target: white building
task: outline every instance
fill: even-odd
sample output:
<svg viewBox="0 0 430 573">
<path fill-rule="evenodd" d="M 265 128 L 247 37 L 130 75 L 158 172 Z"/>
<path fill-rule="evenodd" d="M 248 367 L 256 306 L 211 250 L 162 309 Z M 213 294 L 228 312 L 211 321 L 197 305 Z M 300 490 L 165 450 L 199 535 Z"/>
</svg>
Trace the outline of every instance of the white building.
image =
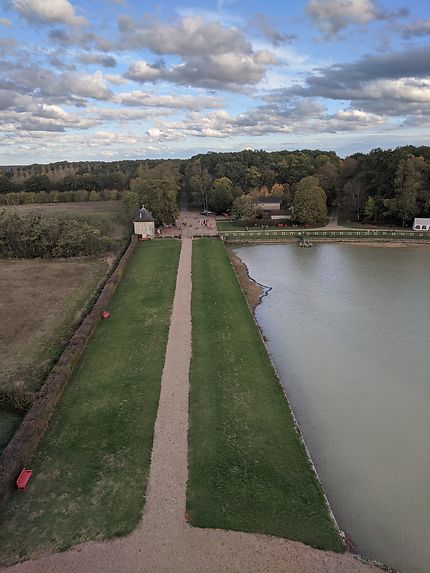
<svg viewBox="0 0 430 573">
<path fill-rule="evenodd" d="M 149 211 L 142 204 L 142 208 L 138 212 L 136 217 L 133 222 L 135 234 L 139 235 L 143 238 L 150 238 L 154 237 L 155 233 L 155 225 L 153 217 L 151 212 Z"/>
<path fill-rule="evenodd" d="M 428 231 L 430 231 L 430 218 L 415 218 L 413 224 L 413 230 Z"/>
<path fill-rule="evenodd" d="M 256 199 L 256 207 L 264 211 L 279 211 L 281 207 L 282 198 L 274 196 L 263 196 Z"/>
</svg>

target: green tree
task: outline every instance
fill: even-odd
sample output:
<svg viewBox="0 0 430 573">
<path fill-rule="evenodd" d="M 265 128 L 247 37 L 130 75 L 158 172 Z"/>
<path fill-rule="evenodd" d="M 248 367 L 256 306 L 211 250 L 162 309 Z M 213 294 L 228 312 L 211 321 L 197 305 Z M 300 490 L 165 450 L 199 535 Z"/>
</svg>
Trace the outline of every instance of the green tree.
<svg viewBox="0 0 430 573">
<path fill-rule="evenodd" d="M 9 193 L 13 191 L 14 190 L 14 186 L 12 182 L 9 177 L 2 175 L 0 175 L 0 193 Z"/>
<path fill-rule="evenodd" d="M 361 214 L 363 209 L 365 196 L 363 186 L 360 181 L 356 178 L 348 180 L 344 187 L 344 202 L 354 211 L 355 215 L 357 221 L 360 221 Z"/>
<path fill-rule="evenodd" d="M 75 219 L 71 219 L 65 221 L 61 234 L 53 251 L 53 257 L 62 257 L 85 256 L 104 252 L 110 247 L 110 241 L 108 237 L 103 235 L 100 230 L 92 226 L 86 222 L 82 222 Z"/>
<path fill-rule="evenodd" d="M 192 203 L 196 205 L 201 205 L 202 210 L 208 210 L 208 200 L 209 190 L 212 183 L 212 179 L 207 169 L 203 165 L 200 159 L 191 162 L 186 169 L 186 187 L 190 194 Z"/>
<path fill-rule="evenodd" d="M 156 225 L 161 225 L 174 224 L 179 212 L 176 201 L 178 188 L 174 178 L 166 178 L 159 180 L 150 180 L 137 178 L 132 181 L 132 190 L 137 193 L 141 203 L 152 213 Z"/>
<path fill-rule="evenodd" d="M 122 201 L 122 209 L 124 218 L 128 223 L 135 217 L 138 210 L 140 206 L 139 196 L 137 192 L 133 191 L 129 191 L 124 194 Z"/>
<path fill-rule="evenodd" d="M 255 218 L 257 214 L 257 208 L 254 201 L 253 197 L 249 194 L 245 194 L 236 198 L 233 203 L 232 208 L 232 214 L 234 219 L 242 221 L 245 220 L 250 220 Z"/>
<path fill-rule="evenodd" d="M 374 198 L 369 196 L 365 205 L 364 210 L 364 216 L 367 222 L 375 222 L 376 212 L 376 202 Z"/>
<path fill-rule="evenodd" d="M 247 169 L 246 173 L 245 178 L 247 189 L 254 189 L 260 187 L 262 182 L 262 173 L 256 166 L 252 166 Z"/>
<path fill-rule="evenodd" d="M 422 186 L 422 175 L 426 167 L 424 159 L 420 157 L 409 156 L 399 162 L 394 183 L 395 199 L 391 204 L 401 220 L 403 226 L 414 217 L 417 211 L 417 198 Z"/>
<path fill-rule="evenodd" d="M 208 204 L 210 209 L 218 213 L 221 213 L 231 209 L 234 197 L 233 192 L 233 186 L 231 180 L 225 176 L 214 181 L 209 191 L 208 198 Z"/>
<path fill-rule="evenodd" d="M 33 175 L 24 182 L 24 190 L 30 192 L 49 191 L 51 187 L 50 179 L 45 175 Z"/>
<path fill-rule="evenodd" d="M 309 176 L 302 179 L 298 184 L 294 197 L 293 206 L 294 220 L 300 224 L 309 224 L 322 223 L 327 220 L 327 214 L 326 195 L 323 189 L 317 183 L 319 182 L 315 177 Z"/>
<path fill-rule="evenodd" d="M 88 200 L 91 201 L 98 201 L 100 200 L 100 196 L 98 192 L 94 190 L 92 190 L 89 195 Z"/>
</svg>

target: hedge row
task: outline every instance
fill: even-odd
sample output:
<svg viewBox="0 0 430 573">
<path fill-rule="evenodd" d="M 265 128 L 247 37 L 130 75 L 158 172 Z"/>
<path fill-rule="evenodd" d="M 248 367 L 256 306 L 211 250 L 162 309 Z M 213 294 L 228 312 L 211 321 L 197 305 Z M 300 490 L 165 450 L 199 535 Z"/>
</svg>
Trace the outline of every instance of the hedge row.
<svg viewBox="0 0 430 573">
<path fill-rule="evenodd" d="M 37 398 L 28 412 L 16 433 L 0 457 L 0 502 L 4 502 L 10 494 L 21 469 L 28 465 L 46 430 L 51 416 L 64 391 L 67 384 L 71 378 L 73 371 L 96 328 L 101 316 L 102 311 L 107 308 L 123 275 L 129 260 L 137 244 L 137 238 L 134 234 L 129 246 L 105 285 L 93 308 L 73 336 L 58 362 L 49 375 Z"/>
<path fill-rule="evenodd" d="M 24 192 L 25 191 L 0 194 L 0 205 L 20 205 L 35 204 L 52 203 L 75 202 L 97 201 L 118 200 L 121 198 L 121 193 L 116 190 L 92 191 L 80 190 L 74 191 L 56 191 Z"/>
</svg>

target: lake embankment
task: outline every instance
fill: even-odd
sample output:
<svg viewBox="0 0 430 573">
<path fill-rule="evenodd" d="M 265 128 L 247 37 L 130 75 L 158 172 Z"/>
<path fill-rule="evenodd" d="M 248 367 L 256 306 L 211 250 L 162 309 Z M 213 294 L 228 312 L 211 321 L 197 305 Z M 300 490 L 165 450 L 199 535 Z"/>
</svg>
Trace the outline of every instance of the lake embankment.
<svg viewBox="0 0 430 573">
<path fill-rule="evenodd" d="M 193 292 L 192 297 L 193 349 L 190 376 L 189 474 L 187 504 L 191 524 L 198 527 L 208 527 L 270 534 L 301 541 L 314 547 L 344 552 L 344 543 L 327 506 L 323 491 L 310 462 L 275 370 L 235 275 L 224 244 L 219 239 L 207 239 L 193 242 Z M 253 303 L 257 300 L 253 288 Z"/>
<path fill-rule="evenodd" d="M 236 254 L 232 248 L 228 248 L 228 253 L 233 267 L 240 285 L 248 303 L 254 313 L 256 307 L 260 304 L 263 297 L 267 292 L 267 287 L 265 287 L 256 282 L 250 275 L 246 265 Z"/>
</svg>

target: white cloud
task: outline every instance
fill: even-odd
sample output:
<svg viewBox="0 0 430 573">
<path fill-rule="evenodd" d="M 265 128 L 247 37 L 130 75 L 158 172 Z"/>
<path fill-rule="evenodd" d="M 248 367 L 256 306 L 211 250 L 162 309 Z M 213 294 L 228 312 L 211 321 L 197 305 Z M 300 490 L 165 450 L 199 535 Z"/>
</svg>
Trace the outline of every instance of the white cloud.
<svg viewBox="0 0 430 573">
<path fill-rule="evenodd" d="M 430 35 L 430 18 L 425 20 L 417 20 L 410 24 L 405 27 L 403 33 L 403 37 L 408 39 L 413 37 L 420 36 Z"/>
<path fill-rule="evenodd" d="M 87 97 L 102 100 L 110 99 L 111 93 L 107 86 L 107 83 L 103 75 L 99 70 L 93 74 L 89 74 L 67 73 L 63 74 L 63 79 L 65 86 L 69 88 L 71 92 L 81 97 Z"/>
<path fill-rule="evenodd" d="M 396 12 L 390 12 L 380 7 L 377 3 L 372 0 L 308 0 L 306 11 L 323 34 L 328 39 L 336 36 L 339 32 L 350 24 L 363 25 L 375 20 L 388 20 L 407 15 L 408 11 L 405 9 L 401 9 Z"/>
<path fill-rule="evenodd" d="M 128 69 L 126 77 L 133 80 L 141 82 L 152 82 L 160 79 L 161 75 L 161 70 L 152 66 L 146 62 L 140 60 L 133 63 Z"/>
<path fill-rule="evenodd" d="M 111 83 L 115 85 L 122 85 L 128 82 L 125 80 L 121 75 L 117 74 L 105 74 L 105 79 Z"/>
<path fill-rule="evenodd" d="M 217 108 L 222 107 L 223 103 L 221 99 L 217 97 L 209 96 L 177 95 L 160 95 L 152 94 L 139 90 L 135 90 L 130 92 L 125 92 L 117 94 L 112 98 L 112 101 L 128 106 L 145 107 L 161 107 L 173 109 L 199 110 L 207 108 Z"/>
<path fill-rule="evenodd" d="M 80 26 L 88 23 L 86 19 L 76 15 L 73 7 L 68 0 L 12 0 L 12 7 L 25 19 L 30 23 L 43 24 L 47 24 L 58 23 L 73 26 Z"/>
<path fill-rule="evenodd" d="M 384 117 L 380 115 L 367 113 L 360 110 L 352 109 L 347 110 L 341 110 L 332 115 L 327 117 L 321 124 L 321 131 L 323 132 L 354 131 L 361 130 L 380 125 L 384 123 Z"/>
<path fill-rule="evenodd" d="M 325 108 L 315 101 L 298 101 L 289 102 L 284 106 L 275 104 L 264 105 L 246 111 L 235 116 L 228 114 L 225 110 L 214 111 L 204 115 L 195 112 L 188 114 L 186 118 L 178 121 L 159 121 L 147 131 L 149 139 L 156 141 L 168 141 L 181 140 L 191 137 L 207 138 L 224 138 L 266 136 L 275 134 L 341 132 L 365 130 L 380 125 L 384 122 L 384 118 L 380 115 L 368 113 L 356 109 L 342 110 L 330 115 L 325 113 Z"/>
<path fill-rule="evenodd" d="M 84 53 L 79 56 L 78 60 L 82 63 L 92 65 L 99 65 L 106 68 L 112 68 L 116 67 L 117 63 L 116 59 L 112 55 L 89 53 Z"/>
<path fill-rule="evenodd" d="M 43 104 L 33 104 L 28 105 L 26 109 L 20 108 L 0 112 L 0 123 L 3 131 L 14 133 L 18 131 L 37 132 L 58 132 L 63 133 L 68 129 L 88 129 L 98 124 L 97 120 L 87 117 L 83 117 L 78 113 L 69 113 L 58 106 Z"/>
<path fill-rule="evenodd" d="M 0 25 L 7 27 L 11 27 L 12 26 L 12 22 L 8 19 L 3 17 L 0 17 Z"/>
<path fill-rule="evenodd" d="M 194 57 L 186 59 L 183 63 L 171 65 L 170 67 L 155 67 L 144 61 L 134 62 L 129 68 L 126 74 L 127 78 L 142 83 L 162 80 L 180 85 L 200 87 L 216 90 L 245 91 L 248 86 L 258 84 L 263 78 L 269 65 L 276 65 L 278 61 L 274 54 L 268 51 L 258 51 L 250 54 L 231 53 L 216 54 L 209 56 Z"/>
<path fill-rule="evenodd" d="M 208 21 L 201 16 L 185 17 L 180 19 L 170 26 L 153 18 L 145 17 L 141 22 L 137 23 L 127 15 L 123 15 L 118 18 L 119 28 L 126 46 L 135 48 L 144 47 L 158 54 L 175 54 L 183 56 L 194 56 L 220 54 L 231 52 L 248 53 L 253 49 L 251 45 L 240 30 L 233 27 L 226 27 L 215 21 Z"/>
</svg>

